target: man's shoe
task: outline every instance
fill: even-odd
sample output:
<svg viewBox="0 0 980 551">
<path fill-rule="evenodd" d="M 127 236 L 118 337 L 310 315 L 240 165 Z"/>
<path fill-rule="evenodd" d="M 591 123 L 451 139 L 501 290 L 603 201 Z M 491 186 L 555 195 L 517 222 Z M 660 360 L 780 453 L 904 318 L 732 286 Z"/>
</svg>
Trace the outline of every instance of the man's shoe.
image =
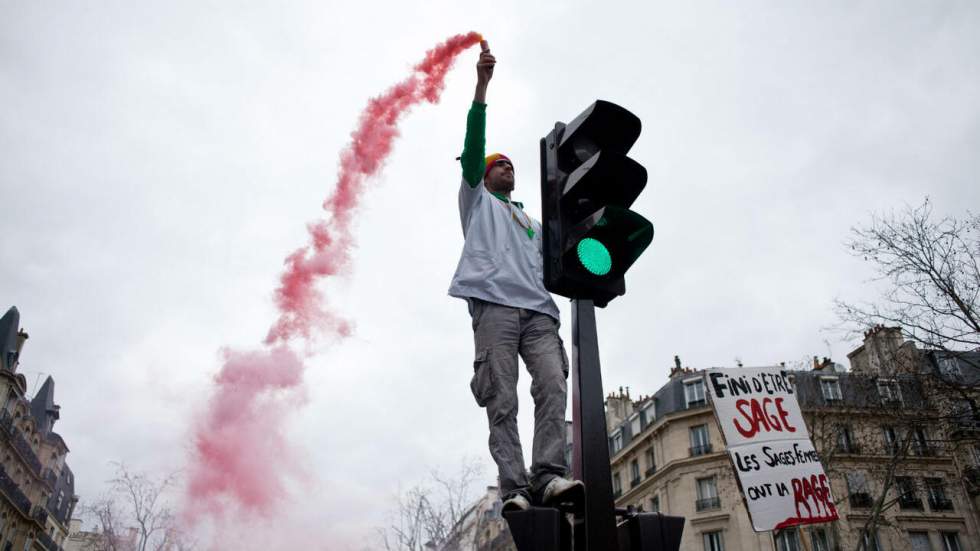
<svg viewBox="0 0 980 551">
<path fill-rule="evenodd" d="M 583 482 L 576 480 L 571 480 L 561 477 L 556 476 L 546 485 L 542 493 L 542 505 L 555 507 L 565 504 L 571 505 L 576 509 L 584 507 L 585 487 Z"/>
<path fill-rule="evenodd" d="M 512 495 L 503 502 L 502 512 L 507 513 L 507 512 L 524 511 L 530 509 L 530 503 L 527 497 L 519 493 L 518 493 Z"/>
</svg>

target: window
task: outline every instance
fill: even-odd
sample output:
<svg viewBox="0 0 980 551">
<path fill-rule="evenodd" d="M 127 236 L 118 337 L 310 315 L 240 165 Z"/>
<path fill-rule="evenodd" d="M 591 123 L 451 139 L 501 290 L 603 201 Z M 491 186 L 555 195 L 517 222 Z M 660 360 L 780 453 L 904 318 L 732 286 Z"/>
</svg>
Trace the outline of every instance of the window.
<svg viewBox="0 0 980 551">
<path fill-rule="evenodd" d="M 865 473 L 858 471 L 848 471 L 844 473 L 847 485 L 850 505 L 853 507 L 869 507 L 873 504 L 868 489 Z"/>
<path fill-rule="evenodd" d="M 901 509 L 911 509 L 922 510 L 923 507 L 921 499 L 918 497 L 916 485 L 914 479 L 910 477 L 895 477 L 896 492 L 898 495 L 898 501 Z"/>
<path fill-rule="evenodd" d="M 863 533 L 863 551 L 881 551 L 878 537 L 877 530 L 876 530 L 871 533 Z"/>
<path fill-rule="evenodd" d="M 637 459 L 633 459 L 630 464 L 631 483 L 631 487 L 634 487 L 638 485 L 640 481 L 640 470 L 639 463 Z"/>
<path fill-rule="evenodd" d="M 655 402 L 652 398 L 641 411 L 641 416 L 643 417 L 643 421 L 646 426 L 652 423 L 656 420 L 656 411 Z"/>
<path fill-rule="evenodd" d="M 877 384 L 879 395 L 883 404 L 901 404 L 902 399 L 899 385 L 896 380 L 890 380 L 880 379 Z"/>
<path fill-rule="evenodd" d="M 706 424 L 690 427 L 690 439 L 691 445 L 690 452 L 691 456 L 697 456 L 706 454 L 711 452 L 711 447 L 708 434 L 708 428 Z"/>
<path fill-rule="evenodd" d="M 704 551 L 724 551 L 724 545 L 721 531 L 715 531 L 711 532 L 707 532 L 703 533 L 703 543 Z"/>
<path fill-rule="evenodd" d="M 947 496 L 945 492 L 945 485 L 943 480 L 939 478 L 926 478 L 925 483 L 927 491 L 930 508 L 934 511 L 949 511 L 953 510 L 953 505 L 951 500 Z"/>
<path fill-rule="evenodd" d="M 613 434 L 611 438 L 612 442 L 612 453 L 615 454 L 623 448 L 623 438 L 622 434 L 621 429 L 617 429 Z"/>
<path fill-rule="evenodd" d="M 941 358 L 938 363 L 941 375 L 945 378 L 956 380 L 962 379 L 963 375 L 957 359 L 953 358 Z"/>
<path fill-rule="evenodd" d="M 613 489 L 614 497 L 618 497 L 618 496 L 622 495 L 622 484 L 620 474 L 618 471 L 613 474 Z"/>
<path fill-rule="evenodd" d="M 959 541 L 957 532 L 941 532 L 942 537 L 944 546 L 944 551 L 962 551 Z"/>
<path fill-rule="evenodd" d="M 911 551 L 932 551 L 932 548 L 928 533 L 923 531 L 910 531 L 909 536 L 911 547 L 910 546 Z"/>
<path fill-rule="evenodd" d="M 634 414 L 631 418 L 630 423 L 631 433 L 633 437 L 634 437 L 640 434 L 642 428 L 641 425 L 641 419 L 639 414 Z"/>
<path fill-rule="evenodd" d="M 659 495 L 656 495 L 651 498 L 650 503 L 651 512 L 660 512 L 660 500 Z"/>
<path fill-rule="evenodd" d="M 701 511 L 711 509 L 715 509 L 720 507 L 720 500 L 717 493 L 716 478 L 712 477 L 697 479 L 696 484 L 697 495 L 696 510 Z"/>
<path fill-rule="evenodd" d="M 684 383 L 685 387 L 685 393 L 687 408 L 699 407 L 705 405 L 706 401 L 703 379 L 698 378 L 698 379 L 690 381 Z"/>
<path fill-rule="evenodd" d="M 822 393 L 823 397 L 826 402 L 834 402 L 841 401 L 842 397 L 838 380 L 835 376 L 834 378 L 821 378 L 820 380 Z"/>
<path fill-rule="evenodd" d="M 655 473 L 656 467 L 653 447 L 651 446 L 645 450 L 646 470 L 645 475 L 650 476 Z"/>
<path fill-rule="evenodd" d="M 810 529 L 812 547 L 812 551 L 830 551 L 831 547 L 827 531 L 823 528 L 814 527 Z"/>
<path fill-rule="evenodd" d="M 920 456 L 931 456 L 935 455 L 935 449 L 930 445 L 926 430 L 920 427 L 912 430 L 912 450 L 915 455 Z"/>
<path fill-rule="evenodd" d="M 837 425 L 836 429 L 837 435 L 837 451 L 851 454 L 858 453 L 858 448 L 855 444 L 850 427 L 847 425 Z"/>
<path fill-rule="evenodd" d="M 778 532 L 775 537 L 776 551 L 801 551 L 801 547 L 799 539 L 799 534 L 796 528 L 789 528 Z"/>
<path fill-rule="evenodd" d="M 899 451 L 898 439 L 894 427 L 890 426 L 884 426 L 883 429 L 884 442 L 885 446 L 884 448 L 887 455 L 896 455 Z"/>
</svg>

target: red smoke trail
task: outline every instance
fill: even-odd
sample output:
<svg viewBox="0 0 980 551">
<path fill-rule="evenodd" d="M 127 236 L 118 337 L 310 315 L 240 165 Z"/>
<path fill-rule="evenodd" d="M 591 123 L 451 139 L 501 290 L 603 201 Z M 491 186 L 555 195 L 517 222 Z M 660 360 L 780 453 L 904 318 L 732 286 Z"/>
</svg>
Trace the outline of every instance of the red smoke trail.
<svg viewBox="0 0 980 551">
<path fill-rule="evenodd" d="M 287 346 L 298 336 L 308 341 L 317 336 L 346 337 L 352 332 L 349 322 L 331 311 L 316 283 L 348 270 L 353 239 L 351 231 L 352 212 L 359 206 L 366 181 L 380 171 L 399 133 L 397 124 L 410 108 L 423 101 L 437 103 L 444 86 L 444 78 L 459 54 L 482 39 L 476 32 L 454 36 L 429 51 L 410 76 L 370 102 L 361 115 L 349 145 L 341 152 L 336 189 L 322 204 L 328 218 L 308 224 L 309 243 L 289 255 L 274 298 L 280 314 L 267 333 L 263 349 L 247 352 L 225 351 L 225 360 L 203 417 L 195 428 L 194 451 L 189 469 L 189 508 L 184 514 L 192 523 L 200 513 L 219 519 L 232 512 L 271 514 L 286 492 L 285 482 L 297 475 L 289 460 L 289 447 L 282 433 L 285 416 L 303 402 L 303 360 Z"/>
</svg>

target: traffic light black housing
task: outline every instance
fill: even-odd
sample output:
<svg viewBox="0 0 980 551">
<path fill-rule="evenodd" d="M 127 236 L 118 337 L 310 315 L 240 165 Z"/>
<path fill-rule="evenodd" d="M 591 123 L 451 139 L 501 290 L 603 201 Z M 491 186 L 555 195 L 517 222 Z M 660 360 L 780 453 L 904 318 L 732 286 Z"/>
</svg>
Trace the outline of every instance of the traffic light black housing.
<svg viewBox="0 0 980 551">
<path fill-rule="evenodd" d="M 640 135 L 641 121 L 626 109 L 609 102 L 598 100 L 567 125 L 559 122 L 551 132 L 541 140 L 543 247 L 545 287 L 551 292 L 571 298 L 593 300 L 597 306 L 605 306 L 610 300 L 625 293 L 625 273 L 652 241 L 653 227 L 650 222 L 629 208 L 645 187 L 647 176 L 645 168 L 625 155 Z"/>
</svg>

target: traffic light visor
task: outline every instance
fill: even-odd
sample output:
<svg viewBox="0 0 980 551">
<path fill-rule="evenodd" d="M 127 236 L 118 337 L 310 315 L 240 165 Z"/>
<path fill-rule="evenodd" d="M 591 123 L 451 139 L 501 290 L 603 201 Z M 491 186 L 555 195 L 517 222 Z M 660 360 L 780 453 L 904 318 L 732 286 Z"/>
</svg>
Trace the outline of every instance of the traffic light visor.
<svg viewBox="0 0 980 551">
<path fill-rule="evenodd" d="M 602 100 L 598 100 L 567 125 L 558 148 L 558 155 L 560 160 L 574 164 L 586 161 L 599 151 L 626 154 L 638 138 L 641 131 L 641 120 L 629 111 L 615 104 Z"/>
<path fill-rule="evenodd" d="M 587 215 L 605 205 L 628 208 L 641 193 L 647 183 L 647 170 L 634 160 L 622 154 L 603 151 L 594 155 L 569 175 L 560 200 L 564 208 L 574 215 Z"/>
<path fill-rule="evenodd" d="M 571 261 L 585 270 L 580 274 L 585 277 L 603 277 L 614 278 L 622 276 L 640 256 L 652 241 L 654 233 L 653 225 L 642 216 L 628 209 L 610 206 L 597 211 L 571 230 L 565 248 L 566 262 Z"/>
</svg>

